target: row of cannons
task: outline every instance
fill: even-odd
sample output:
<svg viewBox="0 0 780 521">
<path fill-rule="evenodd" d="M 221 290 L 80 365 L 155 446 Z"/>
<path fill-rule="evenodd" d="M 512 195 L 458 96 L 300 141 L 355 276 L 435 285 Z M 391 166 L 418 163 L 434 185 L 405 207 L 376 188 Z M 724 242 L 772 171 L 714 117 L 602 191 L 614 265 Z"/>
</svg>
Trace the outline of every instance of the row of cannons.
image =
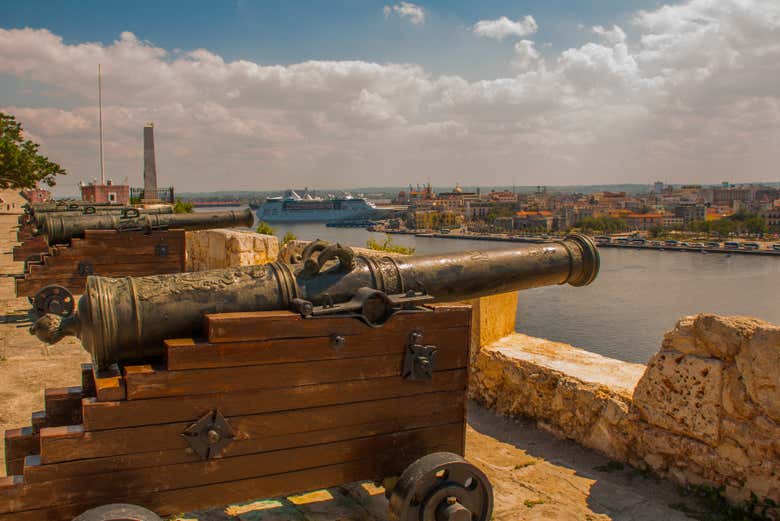
<svg viewBox="0 0 780 521">
<path fill-rule="evenodd" d="M 34 317 L 49 313 L 64 315 L 74 312 L 75 296 L 84 293 L 87 277 L 91 275 L 112 276 L 138 276 L 181 272 L 185 270 L 186 243 L 184 234 L 188 230 L 252 226 L 253 216 L 251 210 L 184 214 L 173 214 L 171 206 L 143 209 L 113 205 L 81 204 L 72 202 L 65 204 L 48 203 L 30 206 L 21 219 L 17 238 L 22 244 L 13 249 L 13 260 L 24 262 L 24 273 L 15 279 L 16 296 L 29 298 Z"/>
<path fill-rule="evenodd" d="M 68 313 L 44 313 L 34 322 L 30 332 L 49 345 L 76 336 L 93 361 L 83 367 L 80 386 L 45 390 L 45 410 L 33 414 L 30 425 L 4 433 L 8 478 L 0 478 L 0 521 L 106 521 L 124 519 L 151 521 L 167 515 L 369 480 L 384 487 L 391 521 L 489 521 L 493 507 L 493 491 L 486 474 L 464 459 L 468 366 L 471 337 L 471 308 L 463 300 L 549 285 L 585 286 L 594 280 L 599 270 L 599 254 L 590 238 L 578 235 L 529 247 L 423 256 L 358 255 L 349 247 L 314 240 L 297 255 L 273 263 L 209 271 L 131 276 L 87 276 L 77 305 Z M 135 244 L 164 230 L 141 226 L 114 232 L 133 235 Z M 90 237 L 89 229 L 70 235 L 70 243 Z"/>
</svg>

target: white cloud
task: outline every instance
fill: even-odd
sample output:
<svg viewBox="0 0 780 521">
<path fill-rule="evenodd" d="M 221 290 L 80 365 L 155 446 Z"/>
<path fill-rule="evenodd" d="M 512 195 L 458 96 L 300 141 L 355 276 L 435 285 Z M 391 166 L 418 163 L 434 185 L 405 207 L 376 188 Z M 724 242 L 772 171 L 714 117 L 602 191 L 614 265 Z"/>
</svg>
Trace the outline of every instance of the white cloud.
<svg viewBox="0 0 780 521">
<path fill-rule="evenodd" d="M 523 39 L 515 43 L 515 65 L 522 70 L 527 70 L 538 64 L 540 57 L 539 53 L 534 46 L 534 42 L 532 41 Z"/>
<path fill-rule="evenodd" d="M 776 0 L 695 0 L 636 14 L 630 26 L 593 29 L 594 41 L 544 57 L 527 38 L 515 41 L 513 76 L 472 81 L 456 75 L 435 77 L 418 65 L 351 61 L 312 61 L 282 66 L 227 60 L 207 49 L 171 53 L 125 32 L 113 44 L 69 44 L 47 30 L 22 29 L 0 30 L 0 70 L 58 95 L 0 109 L 17 115 L 30 134 L 42 140 L 45 154 L 60 162 L 72 173 L 67 183 L 96 176 L 97 128 L 95 77 L 97 63 L 103 63 L 107 170 L 111 177 L 140 184 L 142 168 L 141 128 L 148 120 L 156 123 L 160 179 L 188 190 L 405 184 L 429 177 L 434 184 L 452 184 L 456 179 L 487 184 L 565 184 L 581 182 L 642 182 L 662 176 L 673 181 L 709 182 L 776 178 L 777 145 L 780 139 L 780 3 Z M 70 108 L 60 107 L 65 96 Z"/>
<path fill-rule="evenodd" d="M 495 20 L 482 20 L 478 22 L 473 26 L 472 31 L 479 36 L 500 40 L 510 36 L 521 38 L 536 33 L 538 29 L 538 25 L 532 16 L 528 15 L 523 18 L 516 21 L 511 20 L 505 16 Z"/>
<path fill-rule="evenodd" d="M 383 8 L 383 12 L 386 19 L 394 12 L 401 18 L 406 18 L 413 24 L 417 25 L 425 23 L 426 12 L 422 7 L 412 3 L 404 1 L 401 2 L 392 6 L 386 4 Z"/>
</svg>

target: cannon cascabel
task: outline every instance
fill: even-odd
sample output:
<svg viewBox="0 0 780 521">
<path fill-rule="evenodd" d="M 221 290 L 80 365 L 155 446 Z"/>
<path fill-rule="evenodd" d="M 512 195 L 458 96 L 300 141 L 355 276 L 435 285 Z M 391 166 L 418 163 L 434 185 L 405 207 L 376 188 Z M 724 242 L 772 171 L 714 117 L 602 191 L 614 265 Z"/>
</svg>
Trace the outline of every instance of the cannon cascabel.
<svg viewBox="0 0 780 521">
<path fill-rule="evenodd" d="M 162 355 L 164 339 L 197 336 L 201 331 L 203 315 L 211 313 L 291 309 L 300 298 L 314 305 L 346 303 L 365 288 L 372 288 L 391 295 L 421 292 L 431 296 L 433 302 L 449 302 L 556 284 L 582 286 L 592 283 L 599 270 L 599 255 L 593 240 L 583 235 L 572 235 L 565 239 L 531 246 L 483 251 L 478 250 L 425 256 L 384 257 L 352 256 L 350 249 L 335 245 L 320 248 L 319 257 L 292 264 L 282 262 L 199 272 L 124 278 L 88 277 L 86 289 L 75 314 L 63 319 L 47 315 L 38 320 L 30 330 L 45 342 L 53 343 L 68 335 L 77 336 L 100 369 L 127 360 L 141 360 Z"/>
</svg>

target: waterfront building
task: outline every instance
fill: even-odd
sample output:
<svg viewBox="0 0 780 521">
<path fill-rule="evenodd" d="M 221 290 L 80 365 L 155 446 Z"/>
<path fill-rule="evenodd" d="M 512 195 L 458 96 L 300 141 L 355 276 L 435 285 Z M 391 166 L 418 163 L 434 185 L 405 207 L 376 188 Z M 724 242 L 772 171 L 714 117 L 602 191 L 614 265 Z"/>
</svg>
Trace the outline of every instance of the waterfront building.
<svg viewBox="0 0 780 521">
<path fill-rule="evenodd" d="M 111 180 L 107 180 L 105 184 L 99 184 L 95 181 L 86 184 L 80 183 L 81 200 L 96 203 L 108 203 L 122 205 L 128 205 L 130 201 L 130 190 L 129 185 L 116 185 Z"/>
<path fill-rule="evenodd" d="M 631 212 L 623 217 L 630 228 L 634 230 L 645 231 L 649 230 L 653 228 L 663 226 L 664 215 L 657 213 L 635 213 Z"/>
<path fill-rule="evenodd" d="M 780 232 L 780 199 L 777 199 L 769 210 L 762 212 L 763 217 L 766 219 L 769 230 L 776 232 Z"/>
<path fill-rule="evenodd" d="M 547 232 L 552 231 L 554 219 L 552 212 L 544 210 L 538 211 L 520 211 L 516 212 L 513 218 L 513 227 L 516 229 L 539 230 L 545 231 Z"/>
</svg>

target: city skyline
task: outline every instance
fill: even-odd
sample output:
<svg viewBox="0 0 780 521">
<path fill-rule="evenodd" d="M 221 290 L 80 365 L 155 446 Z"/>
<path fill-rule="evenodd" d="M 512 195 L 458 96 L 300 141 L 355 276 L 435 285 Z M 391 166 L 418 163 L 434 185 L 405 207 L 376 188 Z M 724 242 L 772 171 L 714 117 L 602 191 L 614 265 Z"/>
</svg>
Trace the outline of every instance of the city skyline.
<svg viewBox="0 0 780 521">
<path fill-rule="evenodd" d="M 71 174 L 59 180 L 55 195 L 73 193 L 77 182 L 99 178 L 97 118 L 97 64 L 103 66 L 106 177 L 140 186 L 143 161 L 141 131 L 147 121 L 156 123 L 159 182 L 186 193 L 225 190 L 277 190 L 284 186 L 338 187 L 398 185 L 412 179 L 444 186 L 647 184 L 659 179 L 674 184 L 775 181 L 780 132 L 780 5 L 770 0 L 708 2 L 695 0 L 675 3 L 638 2 L 629 9 L 609 0 L 570 10 L 537 2 L 488 2 L 478 6 L 432 2 L 374 2 L 273 9 L 243 1 L 220 7 L 194 4 L 191 17 L 181 18 L 183 3 L 156 9 L 146 3 L 128 11 L 90 3 L 76 10 L 93 9 L 98 25 L 75 15 L 60 19 L 40 1 L 18 9 L 0 27 L 0 111 L 15 114 L 48 157 L 61 163 Z M 212 31 L 200 30 L 211 19 Z"/>
</svg>

